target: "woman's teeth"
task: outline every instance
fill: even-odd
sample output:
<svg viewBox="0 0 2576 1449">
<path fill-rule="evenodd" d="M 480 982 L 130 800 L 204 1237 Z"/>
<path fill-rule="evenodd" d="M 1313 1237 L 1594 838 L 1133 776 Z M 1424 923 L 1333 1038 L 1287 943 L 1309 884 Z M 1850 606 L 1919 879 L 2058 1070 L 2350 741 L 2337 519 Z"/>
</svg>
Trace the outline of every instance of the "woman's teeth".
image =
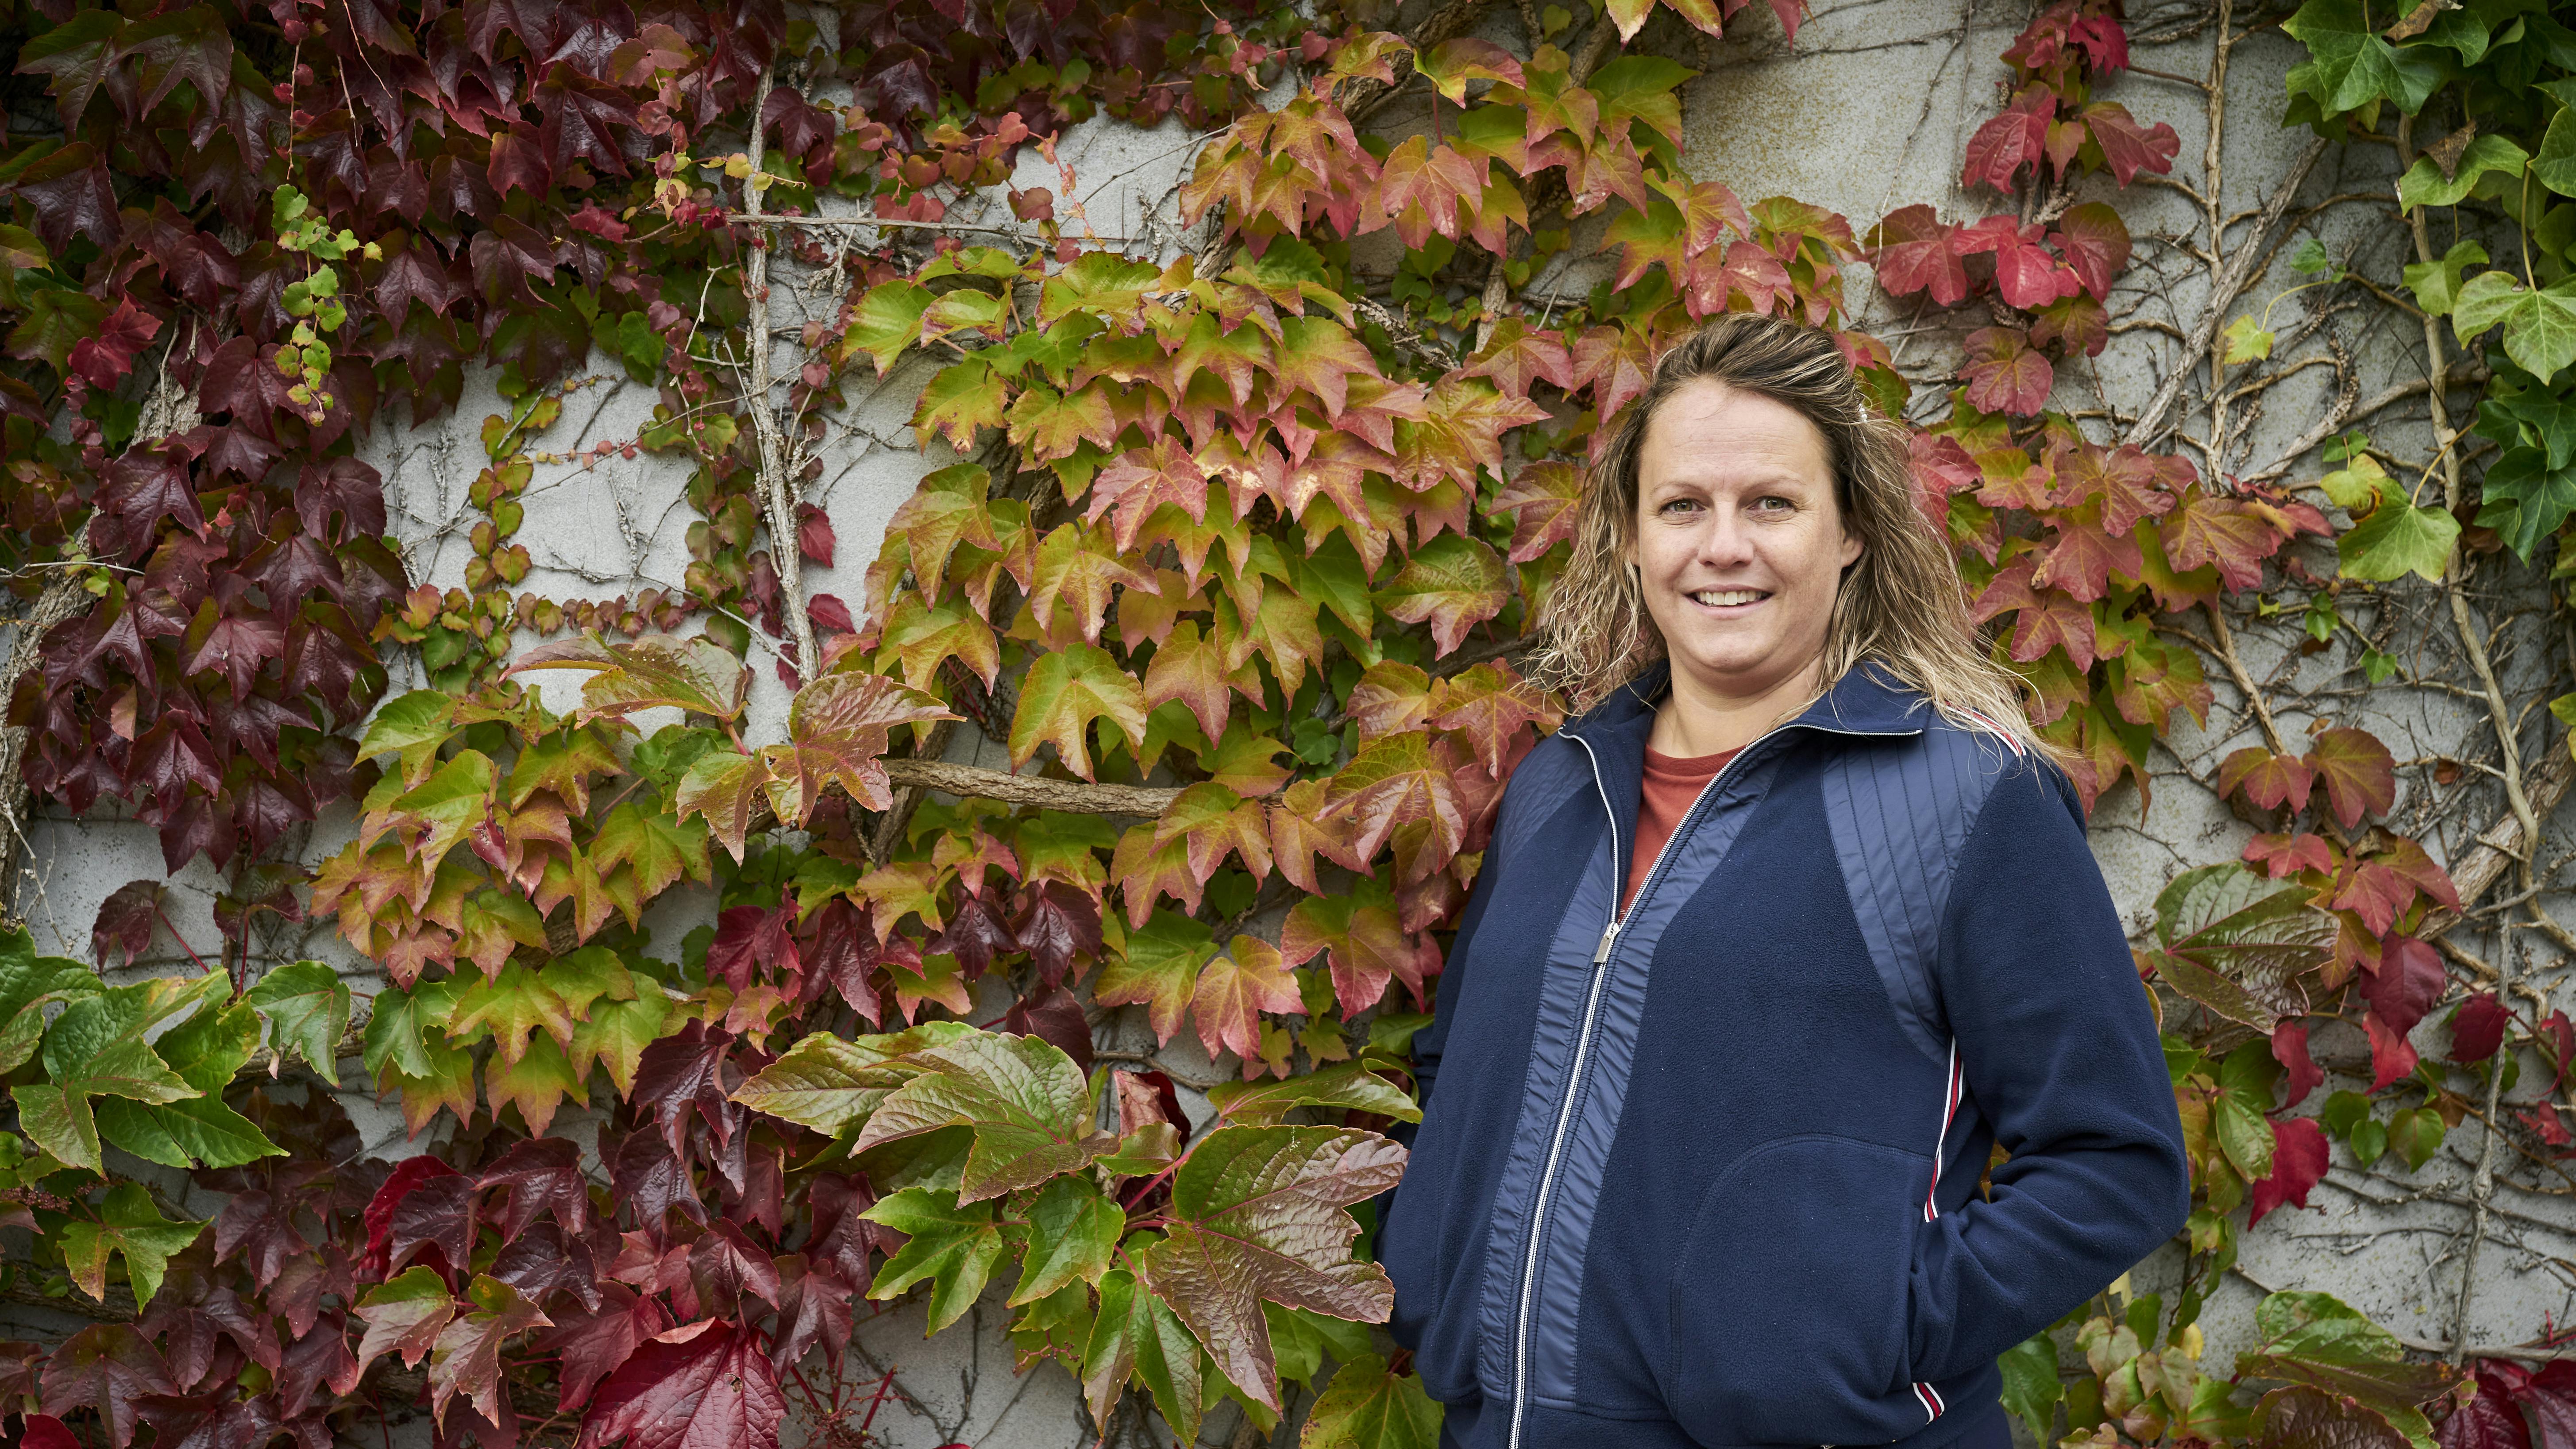
<svg viewBox="0 0 2576 1449">
<path fill-rule="evenodd" d="M 1755 603 L 1768 597 L 1768 592 L 1748 589 L 1698 591 L 1691 595 L 1695 602 L 1712 607 L 1723 607 Z"/>
</svg>

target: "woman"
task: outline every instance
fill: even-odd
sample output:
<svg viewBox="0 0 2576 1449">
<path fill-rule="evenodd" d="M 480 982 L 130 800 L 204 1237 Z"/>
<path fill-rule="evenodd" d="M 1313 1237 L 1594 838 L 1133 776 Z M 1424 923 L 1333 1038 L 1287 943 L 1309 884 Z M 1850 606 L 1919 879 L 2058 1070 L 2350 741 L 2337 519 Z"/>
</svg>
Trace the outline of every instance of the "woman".
<svg viewBox="0 0 2576 1449">
<path fill-rule="evenodd" d="M 1416 1059 L 1427 1112 L 1379 1240 L 1397 1295 L 1393 1327 L 1447 1413 L 1443 1442 L 1467 1449 L 1641 1449 L 1780 1444 L 2005 1447 L 1996 1357 L 2100 1289 L 2180 1228 L 2189 1210 L 2181 1131 L 2151 1016 L 2069 785 L 2030 731 L 2009 678 L 1978 649 L 1952 554 L 1912 501 L 1902 431 L 1869 412 L 1830 336 L 1783 321 L 1735 315 L 1671 350 L 1587 485 L 1573 557 L 1542 622 L 1533 675 L 1586 710 L 1517 767 Z M 2011 1154 L 1979 1189 L 1994 1143 Z"/>
</svg>

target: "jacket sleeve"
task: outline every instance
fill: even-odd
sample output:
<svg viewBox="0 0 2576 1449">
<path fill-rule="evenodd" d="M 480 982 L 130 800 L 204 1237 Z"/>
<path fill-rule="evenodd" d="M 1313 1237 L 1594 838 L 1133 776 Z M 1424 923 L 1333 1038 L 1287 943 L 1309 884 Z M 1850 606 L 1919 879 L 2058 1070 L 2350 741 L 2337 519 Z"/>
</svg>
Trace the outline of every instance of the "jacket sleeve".
<svg viewBox="0 0 2576 1449">
<path fill-rule="evenodd" d="M 2111 899 L 2085 837 L 2073 792 L 2055 768 L 2033 763 L 2008 771 L 1988 798 L 1956 864 L 1940 936 L 1939 987 L 1971 1098 L 2011 1157 L 1992 1173 L 1992 1195 L 1920 1224 L 1910 1286 L 1913 1377 L 1936 1382 L 1979 1369 L 2114 1280 L 2183 1226 L 2191 1197 L 2181 1127 L 2153 1018 Z"/>
</svg>

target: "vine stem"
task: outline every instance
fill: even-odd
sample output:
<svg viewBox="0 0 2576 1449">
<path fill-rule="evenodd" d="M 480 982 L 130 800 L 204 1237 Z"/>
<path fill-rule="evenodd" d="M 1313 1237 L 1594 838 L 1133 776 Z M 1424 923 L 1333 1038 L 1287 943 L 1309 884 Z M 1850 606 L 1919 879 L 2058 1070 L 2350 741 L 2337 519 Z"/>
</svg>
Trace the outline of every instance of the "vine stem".
<svg viewBox="0 0 2576 1449">
<path fill-rule="evenodd" d="M 784 446 L 770 402 L 772 337 L 770 332 L 768 219 L 762 215 L 766 100 L 773 87 L 773 69 L 764 65 L 757 82 L 748 138 L 744 220 L 752 223 L 751 252 L 744 265 L 744 291 L 750 314 L 747 340 L 750 398 L 773 555 L 801 674 L 809 678 L 820 666 L 820 658 L 804 599 L 798 524 Z"/>
<path fill-rule="evenodd" d="M 2214 321 L 2234 304 L 2223 275 L 2234 258 L 2223 261 L 2226 218 L 2223 209 L 2223 128 L 2226 105 L 2226 78 L 2232 43 L 2232 0 L 2219 0 L 2207 98 L 2207 137 L 2204 153 L 2204 203 L 2210 242 L 2211 304 L 2208 315 Z M 2213 486 L 2226 474 L 2228 394 L 2225 384 L 2227 339 L 2217 330 L 2211 329 L 2205 343 L 2211 387 L 2208 406 L 2211 416 L 2207 464 Z M 2268 221 L 2261 232 L 2249 240 L 2249 251 L 2260 252 L 2270 228 Z"/>
<path fill-rule="evenodd" d="M 2520 887 L 2532 891 L 2540 827 L 2524 788 L 2517 735 L 2459 580 L 2463 557 L 2455 542 L 2442 574 L 2452 622 L 2478 678 L 2501 755 L 2505 789 L 2520 833 L 2515 855 Z M 2458 1366 L 2466 1356 L 2479 1257 L 2488 1230 L 2495 1175 L 2496 1119 L 2504 1074 L 2500 1060 L 2490 1063 L 2480 1150 L 2471 1185 L 2471 1222 L 2455 1304 L 2447 1361 Z M 2445 510 L 2456 513 L 2462 501 L 2461 467 L 2442 386 L 2430 386 L 2426 395 L 2443 477 Z M 2428 378 L 2447 380 L 2447 367 L 2438 320 L 2427 314 L 2423 319 Z M 2410 234 L 2419 263 L 2435 261 L 2423 207 L 2408 212 Z M 2413 165 L 2412 116 L 2399 115 L 2396 136 L 2400 173 Z M 2510 994 L 2516 972 L 2509 937 L 2497 963 L 2500 989 Z M 2535 900 L 2526 904 L 2536 919 L 2543 916 Z"/>
<path fill-rule="evenodd" d="M 2273 718 L 2262 690 L 2254 683 L 2241 661 L 2229 626 L 2219 603 L 2213 600 L 2203 606 L 2212 623 L 2216 652 L 2251 709 L 2268 747 L 2275 756 L 2291 753 Z"/>
</svg>

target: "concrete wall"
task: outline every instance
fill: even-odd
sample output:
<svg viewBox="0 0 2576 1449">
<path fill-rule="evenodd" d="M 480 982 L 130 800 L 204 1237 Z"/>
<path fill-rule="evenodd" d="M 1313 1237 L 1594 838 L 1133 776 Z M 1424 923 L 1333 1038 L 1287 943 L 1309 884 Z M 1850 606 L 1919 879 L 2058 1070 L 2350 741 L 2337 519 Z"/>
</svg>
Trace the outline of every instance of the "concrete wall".
<svg viewBox="0 0 2576 1449">
<path fill-rule="evenodd" d="M 1745 10 L 1737 38 L 1711 43 L 1660 20 L 1647 39 L 1704 73 L 1684 91 L 1690 166 L 1751 200 L 1783 192 L 1842 211 L 1860 230 L 1892 208 L 1920 200 L 1970 220 L 1996 199 L 1964 197 L 1954 185 L 1964 142 L 1998 102 L 1999 55 L 2030 14 L 2023 5 L 1957 0 L 1847 0 L 1818 8 L 1790 46 L 1760 5 Z M 2421 1173 L 2337 1166 L 2310 1213 L 2285 1213 L 2256 1233 L 2207 1314 L 2208 1367 L 2223 1374 L 2250 1332 L 2249 1307 L 2266 1287 L 2334 1291 L 2409 1339 L 2447 1341 L 2459 1280 L 2460 1197 L 2483 1144 L 2470 1120 Z M 1051 1367 L 1015 1380 L 998 1294 L 965 1330 L 923 1342 L 919 1309 L 905 1306 L 860 1327 L 854 1377 L 896 1366 L 913 1401 L 887 1406 L 875 1427 L 893 1445 L 1057 1446 L 1091 1442 L 1070 1377 Z M 525 587 L 561 599 L 676 585 L 686 562 L 681 469 L 649 459 L 539 468 L 522 536 L 538 566 Z M 2158 756 L 2151 803 L 2125 787 L 2101 802 L 2092 838 L 2116 897 L 2142 931 L 2155 893 L 2181 867 L 2233 857 L 2251 832 L 2203 785 L 2227 751 L 2257 738 L 2225 684 L 2207 729 L 2184 728 Z M 2135 412 L 2179 351 L 2153 324 L 2186 330 L 2208 294 L 2199 208 L 2179 192 L 2139 187 L 2122 200 L 2140 255 L 2115 301 L 2138 326 L 2117 336 L 2097 367 L 2061 381 L 2059 406 Z M 2492 756 L 2482 714 L 2441 690 L 2390 686 L 2361 695 L 2345 647 L 2302 656 L 2287 622 L 2243 635 L 2248 670 L 2275 685 L 2285 733 L 2319 722 L 2368 725 L 2405 759 Z M 948 460 L 916 452 L 904 424 L 925 370 L 902 368 L 835 422 L 824 475 L 807 496 L 830 511 L 842 546 L 837 568 L 809 572 L 807 586 L 855 601 L 886 521 L 922 473 Z M 457 584 L 468 552 L 458 520 L 466 485 L 484 462 L 476 432 L 500 401 L 479 381 L 449 419 L 371 441 L 416 580 Z M 2576 1216 L 2566 1197 L 2504 1188 L 2469 1320 L 2473 1342 L 2516 1343 L 2570 1313 Z M 1087 126 L 1065 145 L 1095 230 L 1167 256 L 1180 232 L 1170 199 L 1196 143 L 1176 122 L 1155 131 Z M 44 949 L 83 955 L 97 902 L 125 880 L 161 873 L 153 832 L 131 821 L 44 819 L 32 922 Z M 2309 142 L 2274 123 L 2293 44 L 2271 29 L 2237 46 L 2225 85 L 2222 203 L 2230 213 L 2260 206 Z M 2320 306 L 2359 363 L 2364 396 L 2422 371 L 2421 334 L 2384 308 L 2320 289 L 2275 310 L 2276 329 Z M 2509 683 L 2536 690 L 2557 637 L 2532 579 L 2489 563 L 2473 580 Z M 1857 311 L 1920 377 L 1944 372 L 1969 325 L 1877 294 L 1863 266 L 1848 278 Z M 2430 674 L 2456 667 L 2447 614 L 2419 587 L 2348 611 L 2390 649 Z M 564 452 L 635 432 L 654 399 L 605 363 L 603 381 L 576 394 L 543 446 Z M 2501 807 L 2473 770 L 2466 785 L 2437 791 L 2410 771 L 2396 816 L 2407 829 L 2430 829 L 2452 859 Z M 2104 90 L 2145 120 L 2170 122 L 2184 142 L 2175 174 L 2200 185 L 2209 111 L 2199 89 L 2134 74 Z M 2393 285 L 2402 237 L 2385 206 L 2342 201 L 2304 222 L 2359 271 Z M 2178 76 L 2207 76 L 2212 46 L 2200 7 L 2170 4 L 2132 18 L 2138 64 Z M 2331 389 L 2320 368 L 2276 390 L 2234 470 L 2259 474 L 2317 420 Z M 2388 194 L 2395 167 L 2384 149 L 2331 151 L 2302 186 L 2293 216 L 2337 196 Z M 198 864 L 174 881 L 174 918 L 193 940 L 210 941 L 214 875 Z M 2356 1031 L 2325 1022 L 2315 1041 L 2338 1086 L 2367 1085 L 2367 1051 Z M 409 1152 L 398 1118 L 353 1081 L 343 1098 L 382 1155 Z M 319 929 L 281 933 L 268 950 L 341 961 L 362 993 L 376 978 Z M 2368 426 L 2403 457 L 2427 454 L 2421 400 Z M 1531 289 L 1574 295 L 1599 275 L 1583 232 L 1572 261 Z M 1104 1048 L 1150 1051 L 1152 1037 L 1132 1008 L 1102 1023 Z M 758 659 L 754 729 L 774 736 L 784 693 Z M 1184 1081 L 1219 1077 L 1186 1036 L 1163 1056 Z M 998 747 L 962 730 L 952 757 L 1000 765 Z M 345 812 L 312 831 L 312 856 L 337 847 L 352 826 Z M 2179 1267 L 2167 1252 L 2138 1271 L 2140 1292 L 2169 1284 Z M 664 951 L 694 922 L 685 904 L 658 911 Z M 2296 279 L 2281 267 L 2238 305 L 2258 308 Z M 1520 44 L 1509 7 L 1497 7 L 1494 38 Z M 1219 1410 L 1202 1438 L 1226 1444 L 1234 1416 Z M 2472 948 L 2495 960 L 2503 943 L 2463 935 Z M 1025 183 L 1056 184 L 1034 157 Z M 538 683 L 569 690 L 578 680 L 548 673 Z M 782 323 L 807 301 L 781 300 Z"/>
</svg>

